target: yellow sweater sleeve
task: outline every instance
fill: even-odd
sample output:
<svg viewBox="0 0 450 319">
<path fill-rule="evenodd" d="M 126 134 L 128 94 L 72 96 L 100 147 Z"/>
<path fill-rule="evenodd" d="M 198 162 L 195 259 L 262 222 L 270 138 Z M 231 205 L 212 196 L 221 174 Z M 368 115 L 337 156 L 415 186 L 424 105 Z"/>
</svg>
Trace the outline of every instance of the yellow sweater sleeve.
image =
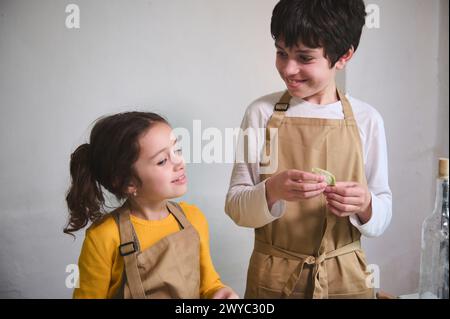
<svg viewBox="0 0 450 319">
<path fill-rule="evenodd" d="M 73 293 L 73 298 L 107 298 L 111 296 L 109 292 L 115 280 L 120 282 L 121 277 L 121 273 L 114 274 L 112 270 L 116 267 L 116 258 L 118 247 L 120 244 L 120 237 L 118 229 L 112 216 L 108 216 L 100 223 L 92 225 L 86 232 L 78 263 L 79 271 L 79 284 Z M 113 278 L 118 276 L 119 274 L 119 278 Z"/>
<path fill-rule="evenodd" d="M 80 273 L 79 287 L 74 290 L 73 298 L 113 298 L 121 284 L 122 276 L 124 268 L 123 259 L 117 251 L 120 244 L 120 237 L 117 225 L 112 216 L 108 215 L 101 222 L 91 226 L 86 232 L 86 235 L 80 255 L 78 264 Z M 200 241 L 200 298 L 211 298 L 218 289 L 225 287 L 215 269 L 210 255 L 208 225 L 206 218 L 196 206 L 181 202 L 180 204 L 188 220 L 199 233 Z M 143 251 L 164 237 L 178 231 L 178 224 L 172 215 L 161 221 L 147 221 L 131 216 L 131 220 Z"/>
</svg>

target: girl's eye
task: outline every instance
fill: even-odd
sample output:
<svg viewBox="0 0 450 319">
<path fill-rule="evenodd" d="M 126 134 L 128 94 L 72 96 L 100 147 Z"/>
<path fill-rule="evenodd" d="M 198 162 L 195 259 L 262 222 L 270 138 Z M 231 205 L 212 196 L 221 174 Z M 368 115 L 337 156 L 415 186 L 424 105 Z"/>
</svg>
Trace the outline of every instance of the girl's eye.
<svg viewBox="0 0 450 319">
<path fill-rule="evenodd" d="M 287 56 L 287 54 L 283 52 L 279 51 L 277 51 L 277 56 L 281 57 L 282 58 L 288 57 Z"/>
<path fill-rule="evenodd" d="M 180 149 L 176 149 L 175 152 L 174 150 L 175 154 L 180 155 L 182 154 L 182 148 L 178 148 Z"/>
<path fill-rule="evenodd" d="M 165 159 L 157 163 L 158 166 L 163 166 L 167 161 L 167 159 Z"/>
</svg>

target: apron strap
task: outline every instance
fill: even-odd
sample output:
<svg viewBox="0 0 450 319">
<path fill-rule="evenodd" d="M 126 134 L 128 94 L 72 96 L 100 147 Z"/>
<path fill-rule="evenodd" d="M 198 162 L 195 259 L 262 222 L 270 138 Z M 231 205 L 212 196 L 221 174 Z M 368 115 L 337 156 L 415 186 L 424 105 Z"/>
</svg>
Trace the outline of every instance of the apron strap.
<svg viewBox="0 0 450 319">
<path fill-rule="evenodd" d="M 286 114 L 286 112 L 289 108 L 292 97 L 287 90 L 282 96 L 279 101 L 274 107 L 274 111 L 267 124 L 265 134 L 265 147 L 263 151 L 266 154 L 262 156 L 266 160 L 262 160 L 260 164 L 263 167 L 267 167 L 271 165 L 270 161 L 271 157 L 271 152 L 277 152 L 276 145 L 274 145 L 274 149 L 271 149 L 271 130 L 275 129 L 276 130 L 280 127 Z M 278 137 L 275 131 L 274 139 Z"/>
<path fill-rule="evenodd" d="M 307 255 L 289 251 L 257 240 L 255 240 L 255 251 L 271 256 L 295 260 L 299 261 L 299 263 L 294 271 L 290 276 L 285 286 L 282 291 L 282 297 L 285 298 L 290 296 L 294 290 L 302 274 L 305 264 L 314 265 L 314 270 L 312 274 L 313 278 L 313 288 L 312 298 L 316 299 L 327 298 L 328 296 L 328 285 L 326 273 L 326 269 L 324 263 L 325 260 L 350 253 L 354 251 L 361 250 L 361 244 L 359 240 L 353 242 L 335 250 L 316 257 L 316 256 Z"/>
<path fill-rule="evenodd" d="M 184 229 L 191 225 L 189 221 L 187 219 L 181 207 L 178 203 L 170 201 L 167 202 L 167 207 L 170 213 L 172 213 L 175 218 L 179 224 L 181 229 Z"/>
<path fill-rule="evenodd" d="M 130 241 L 130 238 L 125 239 L 125 238 L 120 231 L 120 214 L 129 209 L 129 203 L 125 202 L 123 206 L 119 209 L 112 212 L 112 214 L 116 223 L 119 228 L 121 244 L 125 244 L 130 242 L 134 242 L 135 249 L 136 251 L 140 251 L 140 244 L 136 233 L 133 227 L 132 228 L 132 237 Z M 123 246 L 122 251 L 125 254 L 130 252 L 131 248 L 131 243 L 130 246 Z"/>
<path fill-rule="evenodd" d="M 280 127 L 288 109 L 289 109 L 292 97 L 288 91 L 286 91 L 282 96 L 279 101 L 279 102 L 275 104 L 273 114 L 269 120 L 267 126 L 267 128 L 271 127 L 272 128 L 278 128 Z"/>
<path fill-rule="evenodd" d="M 354 116 L 351 105 L 348 99 L 345 94 L 338 89 L 337 90 L 338 97 L 341 102 L 343 110 L 345 120 L 347 121 L 348 120 L 352 121 L 354 120 Z"/>
<path fill-rule="evenodd" d="M 131 295 L 133 299 L 144 299 L 146 298 L 139 271 L 137 261 L 137 254 L 140 250 L 139 243 L 130 219 L 130 209 L 126 207 L 123 211 L 118 211 L 119 225 L 119 231 L 121 240 L 121 244 L 119 247 L 119 253 L 123 256 L 126 279 L 129 286 Z"/>
</svg>

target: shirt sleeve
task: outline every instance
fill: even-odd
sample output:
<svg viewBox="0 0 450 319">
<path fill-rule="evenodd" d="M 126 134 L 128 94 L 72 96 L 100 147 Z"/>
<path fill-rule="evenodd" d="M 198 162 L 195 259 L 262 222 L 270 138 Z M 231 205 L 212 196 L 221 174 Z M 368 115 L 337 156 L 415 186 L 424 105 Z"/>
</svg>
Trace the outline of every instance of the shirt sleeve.
<svg viewBox="0 0 450 319">
<path fill-rule="evenodd" d="M 260 132 L 264 133 L 268 118 L 254 111 L 249 107 L 243 119 L 241 126 L 241 136 L 248 134 L 254 138 L 248 138 L 245 149 L 243 146 L 243 137 L 239 138 L 236 157 L 232 172 L 229 189 L 226 198 L 225 207 L 225 211 L 230 218 L 238 225 L 243 227 L 256 228 L 262 227 L 281 217 L 284 213 L 285 209 L 285 202 L 281 200 L 275 203 L 270 210 L 267 203 L 265 181 L 260 181 L 259 161 L 264 139 Z M 247 156 L 241 156 L 244 154 L 239 154 L 240 150 L 248 153 Z M 240 160 L 240 158 L 247 158 L 247 160 Z"/>
<path fill-rule="evenodd" d="M 92 232 L 88 230 L 83 244 L 78 263 L 79 269 L 79 287 L 74 290 L 73 298 L 79 299 L 77 298 L 102 299 L 107 298 L 109 286 L 111 278 L 112 259 L 107 257 L 108 251 L 99 248 L 99 246 L 96 242 L 95 237 Z"/>
<path fill-rule="evenodd" d="M 389 225 L 392 217 L 392 193 L 389 186 L 388 175 L 388 166 L 387 145 L 383 120 L 379 114 L 375 113 L 372 120 L 367 134 L 367 138 L 362 142 L 365 149 L 365 171 L 369 190 L 372 196 L 372 215 L 370 220 L 363 225 L 356 216 L 349 217 L 351 222 L 360 232 L 363 236 L 370 237 L 378 237 L 382 235 Z"/>
</svg>

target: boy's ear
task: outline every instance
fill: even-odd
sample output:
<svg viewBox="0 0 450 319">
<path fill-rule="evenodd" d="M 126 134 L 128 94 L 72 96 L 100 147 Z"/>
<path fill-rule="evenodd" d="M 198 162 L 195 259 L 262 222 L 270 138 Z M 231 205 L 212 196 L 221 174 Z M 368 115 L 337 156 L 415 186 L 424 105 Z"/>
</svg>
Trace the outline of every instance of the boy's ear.
<svg viewBox="0 0 450 319">
<path fill-rule="evenodd" d="M 350 61 L 353 56 L 354 52 L 354 50 L 353 45 L 336 63 L 336 69 L 341 70 L 345 68 L 346 64 Z"/>
</svg>

